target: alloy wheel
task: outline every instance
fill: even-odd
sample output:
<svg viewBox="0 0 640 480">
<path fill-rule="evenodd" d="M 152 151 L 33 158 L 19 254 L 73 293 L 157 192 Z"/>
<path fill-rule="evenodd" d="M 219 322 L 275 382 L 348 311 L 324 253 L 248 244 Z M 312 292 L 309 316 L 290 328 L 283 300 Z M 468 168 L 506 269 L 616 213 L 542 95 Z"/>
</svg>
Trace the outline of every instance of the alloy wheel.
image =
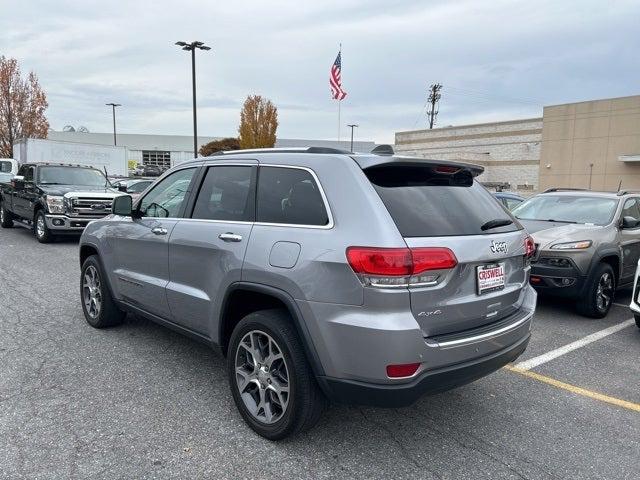
<svg viewBox="0 0 640 480">
<path fill-rule="evenodd" d="M 36 222 L 36 233 L 39 238 L 42 238 L 45 234 L 45 223 L 44 216 L 42 215 L 38 215 Z"/>
<path fill-rule="evenodd" d="M 102 296 L 100 279 L 96 268 L 92 264 L 86 268 L 83 278 L 83 284 L 82 288 L 83 294 L 83 299 L 86 311 L 89 316 L 94 319 L 98 317 L 100 313 L 102 305 Z"/>
<path fill-rule="evenodd" d="M 606 311 L 608 308 L 612 300 L 614 287 L 613 286 L 613 279 L 611 273 L 605 272 L 600 278 L 598 284 L 596 292 L 596 304 L 597 308 L 601 311 Z"/>
<path fill-rule="evenodd" d="M 235 368 L 236 384 L 243 402 L 250 414 L 258 421 L 265 424 L 272 424 L 280 420 L 285 413 L 289 402 L 290 388 L 288 367 L 281 348 L 271 336 L 259 330 L 252 330 L 243 336 L 237 347 L 235 355 Z"/>
</svg>

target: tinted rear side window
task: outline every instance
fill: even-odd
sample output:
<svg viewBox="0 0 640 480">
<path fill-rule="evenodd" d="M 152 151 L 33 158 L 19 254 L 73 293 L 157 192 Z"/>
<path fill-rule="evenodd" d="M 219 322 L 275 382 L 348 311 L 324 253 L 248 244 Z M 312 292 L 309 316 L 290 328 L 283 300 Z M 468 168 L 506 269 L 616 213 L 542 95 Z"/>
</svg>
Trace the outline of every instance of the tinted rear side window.
<svg viewBox="0 0 640 480">
<path fill-rule="evenodd" d="M 216 166 L 209 167 L 196 200 L 192 218 L 227 221 L 254 221 L 254 214 L 255 198 L 254 193 L 255 183 L 254 179 L 256 168 L 249 166 Z"/>
<path fill-rule="evenodd" d="M 463 170 L 456 173 L 444 172 L 437 172 L 435 167 L 396 165 L 370 168 L 365 173 L 384 203 L 402 235 L 408 237 L 448 236 L 492 234 L 517 230 L 521 227 L 516 224 L 494 228 L 483 231 L 481 227 L 490 220 L 513 220 L 496 199 L 483 187 L 473 180 L 469 172 Z"/>
<path fill-rule="evenodd" d="M 319 188 L 311 174 L 306 170 L 282 167 L 260 167 L 257 200 L 257 222 L 319 226 L 323 226 L 329 224 L 328 215 Z"/>
</svg>

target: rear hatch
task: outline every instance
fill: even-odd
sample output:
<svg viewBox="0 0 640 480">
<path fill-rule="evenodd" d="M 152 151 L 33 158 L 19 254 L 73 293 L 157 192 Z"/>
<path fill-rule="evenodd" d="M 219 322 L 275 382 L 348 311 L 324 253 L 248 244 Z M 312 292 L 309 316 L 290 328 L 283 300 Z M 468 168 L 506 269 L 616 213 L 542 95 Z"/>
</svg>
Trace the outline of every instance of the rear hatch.
<svg viewBox="0 0 640 480">
<path fill-rule="evenodd" d="M 430 247 L 445 247 L 452 251 L 458 261 L 453 268 L 426 272 L 409 286 L 411 309 L 425 336 L 435 336 L 455 333 L 500 321 L 518 310 L 527 284 L 525 276 L 525 232 L 522 227 L 485 188 L 472 178 L 479 171 L 444 162 L 441 166 L 432 161 L 428 163 L 394 163 L 377 165 L 364 171 L 387 208 L 409 248 L 416 251 Z"/>
</svg>

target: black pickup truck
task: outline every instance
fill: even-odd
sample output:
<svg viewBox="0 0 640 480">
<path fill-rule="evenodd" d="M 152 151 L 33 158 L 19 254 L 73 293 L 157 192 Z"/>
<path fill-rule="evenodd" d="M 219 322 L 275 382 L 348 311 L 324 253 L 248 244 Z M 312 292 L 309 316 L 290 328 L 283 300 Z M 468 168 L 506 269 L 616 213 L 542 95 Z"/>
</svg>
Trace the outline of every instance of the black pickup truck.
<svg viewBox="0 0 640 480">
<path fill-rule="evenodd" d="M 45 163 L 22 164 L 17 175 L 8 183 L 0 183 L 0 225 L 4 228 L 11 228 L 15 220 L 32 226 L 37 240 L 42 243 L 50 242 L 59 234 L 80 234 L 90 221 L 101 218 L 110 213 L 113 199 L 121 193 L 113 188 L 103 173 L 97 169 L 80 165 Z"/>
</svg>

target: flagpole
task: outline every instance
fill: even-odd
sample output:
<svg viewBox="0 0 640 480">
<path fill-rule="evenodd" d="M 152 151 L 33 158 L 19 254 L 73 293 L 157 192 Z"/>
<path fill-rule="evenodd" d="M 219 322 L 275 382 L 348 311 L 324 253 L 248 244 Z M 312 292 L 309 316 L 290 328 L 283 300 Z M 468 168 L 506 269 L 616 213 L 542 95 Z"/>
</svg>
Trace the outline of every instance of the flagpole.
<svg viewBox="0 0 640 480">
<path fill-rule="evenodd" d="M 338 98 L 338 143 L 340 142 L 341 138 L 341 111 L 341 100 L 342 99 Z M 341 43 L 340 41 L 339 48 L 339 55 L 341 59 Z"/>
<path fill-rule="evenodd" d="M 342 100 L 338 99 L 338 142 L 340 142 L 341 138 L 341 101 Z"/>
</svg>

